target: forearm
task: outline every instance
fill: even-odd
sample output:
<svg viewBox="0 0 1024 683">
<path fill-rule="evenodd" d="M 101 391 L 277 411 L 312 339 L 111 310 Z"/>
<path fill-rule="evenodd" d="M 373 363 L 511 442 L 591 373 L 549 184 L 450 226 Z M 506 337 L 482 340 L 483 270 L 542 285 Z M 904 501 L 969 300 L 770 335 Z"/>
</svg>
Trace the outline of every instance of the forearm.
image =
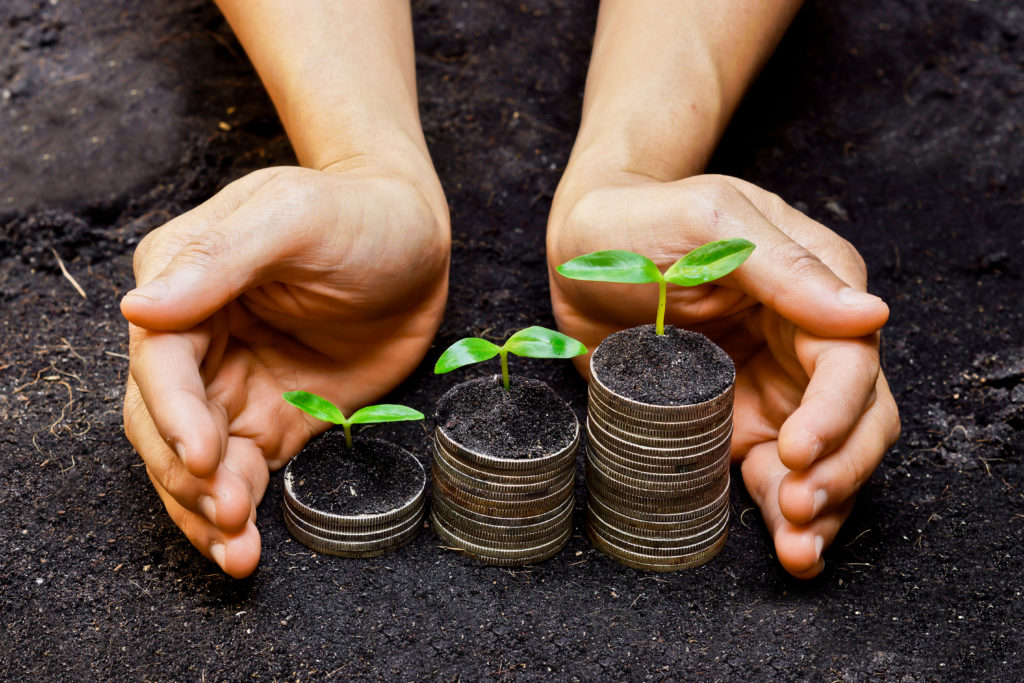
<svg viewBox="0 0 1024 683">
<path fill-rule="evenodd" d="M 419 160 L 408 160 L 410 150 L 419 152 L 429 160 L 419 121 L 416 97 L 414 53 L 409 4 L 398 0 L 216 0 L 256 68 L 275 105 L 302 166 L 321 169 L 368 157 L 383 157 L 390 163 L 417 165 Z"/>
<path fill-rule="evenodd" d="M 586 85 L 581 127 L 567 174 L 587 185 L 586 179 L 610 173 L 628 172 L 661 180 L 673 180 L 701 172 L 743 94 L 777 44 L 800 4 L 800 0 L 689 0 L 666 1 L 602 0 L 591 62 Z"/>
</svg>

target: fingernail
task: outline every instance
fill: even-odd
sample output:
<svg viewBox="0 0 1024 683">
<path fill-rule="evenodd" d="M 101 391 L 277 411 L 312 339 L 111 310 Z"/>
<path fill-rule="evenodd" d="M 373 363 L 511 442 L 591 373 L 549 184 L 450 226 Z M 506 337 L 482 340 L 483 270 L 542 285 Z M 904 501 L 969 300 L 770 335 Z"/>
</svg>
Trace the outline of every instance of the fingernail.
<svg viewBox="0 0 1024 683">
<path fill-rule="evenodd" d="M 139 297 L 154 301 L 158 301 L 164 298 L 168 292 L 168 284 L 163 280 L 157 279 L 130 291 L 124 296 L 129 297 Z"/>
<path fill-rule="evenodd" d="M 197 499 L 197 506 L 205 517 L 212 523 L 216 525 L 216 505 L 214 500 L 211 496 L 203 495 Z"/>
<path fill-rule="evenodd" d="M 217 542 L 212 542 L 209 549 L 215 561 L 223 568 L 225 563 L 226 555 L 226 550 L 224 544 Z"/>
<path fill-rule="evenodd" d="M 814 494 L 814 509 L 813 516 L 817 516 L 824 507 L 827 502 L 828 498 L 827 492 L 823 489 L 817 489 Z"/>
<path fill-rule="evenodd" d="M 176 443 L 174 447 L 175 450 L 182 462 L 187 464 L 186 453 L 186 449 L 183 443 Z"/>
<path fill-rule="evenodd" d="M 823 536 L 819 535 L 815 537 L 815 542 L 816 555 L 819 559 L 822 554 L 824 546 L 824 541 Z"/>
<path fill-rule="evenodd" d="M 809 464 L 815 462 L 821 455 L 824 449 L 824 442 L 820 438 L 814 437 L 812 441 L 810 452 Z"/>
<path fill-rule="evenodd" d="M 846 305 L 855 307 L 859 307 L 878 304 L 882 300 L 874 295 L 847 287 L 838 291 L 838 297 L 841 302 Z"/>
</svg>

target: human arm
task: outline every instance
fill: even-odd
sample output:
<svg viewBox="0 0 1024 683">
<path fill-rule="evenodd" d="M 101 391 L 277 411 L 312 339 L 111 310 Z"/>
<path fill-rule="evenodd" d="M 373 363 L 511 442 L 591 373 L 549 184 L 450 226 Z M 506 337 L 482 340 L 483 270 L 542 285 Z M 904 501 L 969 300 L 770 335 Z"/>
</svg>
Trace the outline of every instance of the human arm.
<svg viewBox="0 0 1024 683">
<path fill-rule="evenodd" d="M 254 512 L 266 488 L 270 468 L 281 467 L 311 436 L 327 427 L 293 409 L 280 398 L 283 391 L 302 389 L 324 395 L 351 411 L 395 387 L 422 359 L 440 322 L 446 297 L 450 235 L 447 207 L 420 129 L 416 104 L 411 30 L 408 3 L 312 0 L 244 2 L 227 0 L 220 3 L 268 88 L 304 168 L 265 169 L 234 182 L 205 203 L 152 232 L 139 246 L 134 257 L 137 288 L 122 300 L 122 311 L 130 323 L 130 374 L 125 403 L 125 427 L 171 517 L 199 550 L 234 577 L 252 573 L 261 552 Z"/>
<path fill-rule="evenodd" d="M 631 3 L 626 0 L 603 0 L 601 7 L 577 141 L 554 199 L 547 228 L 553 311 L 561 329 L 592 347 L 613 330 L 651 321 L 657 293 L 642 288 L 571 281 L 554 274 L 554 266 L 583 253 L 605 249 L 627 249 L 643 253 L 664 267 L 706 241 L 742 236 L 758 245 L 748 263 L 718 283 L 690 289 L 670 288 L 667 321 L 706 333 L 730 353 L 738 368 L 733 454 L 743 461 L 744 480 L 773 536 L 781 564 L 794 575 L 809 578 L 822 570 L 821 550 L 833 540 L 857 493 L 900 431 L 896 406 L 878 367 L 878 335 L 889 310 L 879 298 L 866 294 L 866 268 L 853 246 L 833 232 L 788 206 L 780 197 L 738 179 L 700 174 L 744 91 L 772 51 L 799 5 L 791 0 Z M 585 358 L 577 366 L 586 374 Z"/>
</svg>

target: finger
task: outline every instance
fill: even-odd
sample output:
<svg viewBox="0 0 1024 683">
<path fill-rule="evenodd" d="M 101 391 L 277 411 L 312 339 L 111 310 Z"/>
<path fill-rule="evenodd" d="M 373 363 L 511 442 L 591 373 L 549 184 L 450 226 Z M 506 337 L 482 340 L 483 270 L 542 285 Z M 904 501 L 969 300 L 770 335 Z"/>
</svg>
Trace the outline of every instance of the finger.
<svg viewBox="0 0 1024 683">
<path fill-rule="evenodd" d="M 840 506 L 853 497 L 868 480 L 881 461 L 885 453 L 898 438 L 900 430 L 898 411 L 884 378 L 880 376 L 876 383 L 876 398 L 842 446 L 804 470 L 786 474 L 780 485 L 780 508 L 786 519 L 795 524 L 806 524 L 826 511 Z"/>
<path fill-rule="evenodd" d="M 149 414 L 133 379 L 129 378 L 125 401 L 125 430 L 129 440 L 142 457 L 152 478 L 183 507 L 194 513 L 202 515 L 209 521 L 222 530 L 229 533 L 239 531 L 248 519 L 252 506 L 252 501 L 248 487 L 237 475 L 224 467 L 219 467 L 211 477 L 199 478 L 191 474 L 174 451 L 164 442 Z"/>
<path fill-rule="evenodd" d="M 150 477 L 154 487 L 173 521 L 189 540 L 203 555 L 217 563 L 223 571 L 235 578 L 244 578 L 253 572 L 258 564 L 261 550 L 260 535 L 254 523 L 255 518 L 250 518 L 239 533 L 228 534 L 214 526 L 209 521 L 180 505 L 174 497 L 160 485 L 159 481 Z"/>
<path fill-rule="evenodd" d="M 779 452 L 782 463 L 792 470 L 802 470 L 825 454 L 830 453 L 843 444 L 873 398 L 879 371 L 877 336 L 846 340 L 820 339 L 798 331 L 794 342 L 798 359 L 810 378 L 799 407 L 782 425 L 779 436 Z"/>
<path fill-rule="evenodd" d="M 763 442 L 749 451 L 742 465 L 742 475 L 748 491 L 761 511 L 766 527 L 773 538 L 780 563 L 789 573 L 798 578 L 809 579 L 820 573 L 824 569 L 823 551 L 831 544 L 852 507 L 852 503 L 844 508 L 828 512 L 807 525 L 795 525 L 784 517 L 779 506 L 780 483 L 790 471 L 779 461 L 775 442 Z"/>
<path fill-rule="evenodd" d="M 880 329 L 889 317 L 888 307 L 881 299 L 855 288 L 841 278 L 815 255 L 766 218 L 745 195 L 727 182 L 714 176 L 705 176 L 698 180 L 692 179 L 666 185 L 663 190 L 682 221 L 681 232 L 688 249 L 696 245 L 688 243 L 741 237 L 755 243 L 756 249 L 742 266 L 721 281 L 737 287 L 784 317 L 819 336 L 832 337 L 864 336 Z"/>
<path fill-rule="evenodd" d="M 151 332 L 131 325 L 130 370 L 150 416 L 161 436 L 175 451 L 191 473 L 197 477 L 210 477 L 220 463 L 227 437 L 226 417 L 209 402 L 199 368 L 209 346 L 210 334 L 201 329 L 180 333 Z"/>
<path fill-rule="evenodd" d="M 271 281 L 277 273 L 287 272 L 302 249 L 304 242 L 296 236 L 309 233 L 295 229 L 304 221 L 305 212 L 315 210 L 308 195 L 301 202 L 294 196 L 281 198 L 282 191 L 269 184 L 216 225 L 204 225 L 189 242 L 176 251 L 167 263 L 155 276 L 127 294 L 121 301 L 122 314 L 132 323 L 153 330 L 180 330 L 196 325 L 250 288 Z"/>
</svg>

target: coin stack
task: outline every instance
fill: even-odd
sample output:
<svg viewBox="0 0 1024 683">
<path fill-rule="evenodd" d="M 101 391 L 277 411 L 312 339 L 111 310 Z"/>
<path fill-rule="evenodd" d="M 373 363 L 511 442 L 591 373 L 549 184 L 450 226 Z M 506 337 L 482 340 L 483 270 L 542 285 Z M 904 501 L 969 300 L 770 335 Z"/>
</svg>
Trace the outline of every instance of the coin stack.
<svg viewBox="0 0 1024 683">
<path fill-rule="evenodd" d="M 494 565 L 508 566 L 529 564 L 549 558 L 563 548 L 571 535 L 577 448 L 579 443 L 579 424 L 572 443 L 557 453 L 535 458 L 499 458 L 476 452 L 457 444 L 439 425 L 435 431 L 432 475 L 434 490 L 430 515 L 433 528 L 445 543 L 466 555 Z"/>
<path fill-rule="evenodd" d="M 588 406 L 588 439 L 586 475 L 588 488 L 587 532 L 595 547 L 625 565 L 643 570 L 666 571 L 695 567 L 712 559 L 724 545 L 729 521 L 730 444 L 732 433 L 733 385 L 711 400 L 692 405 L 666 406 L 638 402 L 615 393 L 600 381 L 592 367 Z"/>
<path fill-rule="evenodd" d="M 413 495 L 392 509 L 374 513 L 336 514 L 318 508 L 308 499 L 296 478 L 293 467 L 305 453 L 300 453 L 289 464 L 284 473 L 284 519 L 286 527 L 295 539 L 316 552 L 351 558 L 375 557 L 409 543 L 422 528 L 426 514 L 425 495 L 426 476 L 424 468 L 414 456 L 396 445 L 381 441 L 391 447 L 395 458 L 406 458 L 413 463 L 417 478 Z M 360 463 L 356 461 L 352 466 L 358 467 Z"/>
</svg>

